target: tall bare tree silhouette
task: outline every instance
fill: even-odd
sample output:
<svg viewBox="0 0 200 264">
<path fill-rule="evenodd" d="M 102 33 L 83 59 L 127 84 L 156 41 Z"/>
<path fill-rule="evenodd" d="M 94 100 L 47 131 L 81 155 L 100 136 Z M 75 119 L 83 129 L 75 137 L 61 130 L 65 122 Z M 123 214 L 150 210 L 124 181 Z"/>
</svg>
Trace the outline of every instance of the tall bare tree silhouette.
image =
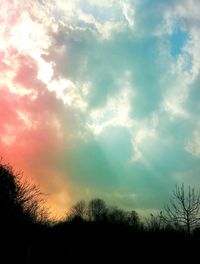
<svg viewBox="0 0 200 264">
<path fill-rule="evenodd" d="M 200 219 L 199 215 L 200 211 L 200 191 L 193 188 L 189 186 L 187 191 L 186 191 L 183 183 L 181 186 L 176 185 L 174 190 L 173 191 L 172 196 L 169 202 L 170 203 L 165 206 L 165 215 L 164 217 L 165 221 L 171 224 L 175 225 L 179 225 L 183 227 L 187 232 L 189 234 L 191 233 L 193 229 L 194 229 L 200 225 Z"/>
</svg>

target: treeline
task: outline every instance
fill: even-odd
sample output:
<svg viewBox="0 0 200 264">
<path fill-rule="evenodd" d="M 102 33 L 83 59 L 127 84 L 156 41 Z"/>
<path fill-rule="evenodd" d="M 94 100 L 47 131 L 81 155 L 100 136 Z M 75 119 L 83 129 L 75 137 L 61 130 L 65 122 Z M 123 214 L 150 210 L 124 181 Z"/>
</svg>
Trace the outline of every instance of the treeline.
<svg viewBox="0 0 200 264">
<path fill-rule="evenodd" d="M 97 199 L 93 199 L 87 203 L 83 200 L 82 200 L 78 202 L 72 207 L 67 215 L 66 220 L 64 221 L 71 222 L 77 222 L 79 223 L 84 222 L 88 222 L 105 223 L 115 225 L 122 225 L 131 227 L 131 228 L 139 230 L 139 229 L 143 229 L 143 225 L 136 211 L 132 210 L 133 211 L 126 211 L 115 206 L 107 206 L 104 200 L 99 198 L 95 198 Z"/>
<path fill-rule="evenodd" d="M 157 215 L 151 214 L 147 219 L 141 219 L 135 210 L 127 211 L 114 206 L 107 205 L 103 199 L 95 198 L 88 202 L 82 200 L 76 203 L 68 212 L 65 219 L 61 221 L 53 221 L 49 218 L 47 210 L 45 209 L 44 198 L 38 187 L 24 181 L 22 174 L 14 171 L 12 167 L 6 164 L 0 164 L 0 263 L 30 263 L 91 263 L 108 262 L 113 263 L 117 262 L 126 263 L 145 263 L 150 260 L 159 263 L 166 261 L 170 262 L 187 260 L 191 262 L 196 256 L 200 247 L 200 232 L 199 225 L 200 195 L 198 191 L 190 187 L 186 190 L 183 186 L 175 186 L 171 198 L 164 208 L 164 210 Z"/>
</svg>

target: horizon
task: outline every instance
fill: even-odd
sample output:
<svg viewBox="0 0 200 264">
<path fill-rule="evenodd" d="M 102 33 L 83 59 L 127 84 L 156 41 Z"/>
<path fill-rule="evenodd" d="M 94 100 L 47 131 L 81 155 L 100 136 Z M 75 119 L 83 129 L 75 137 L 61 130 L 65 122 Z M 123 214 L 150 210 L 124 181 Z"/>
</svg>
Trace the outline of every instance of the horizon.
<svg viewBox="0 0 200 264">
<path fill-rule="evenodd" d="M 3 0 L 0 12 L 0 30 L 1 34 L 0 55 L 0 156 L 17 170 L 23 171 L 24 177 L 38 184 L 43 192 L 48 195 L 48 205 L 54 215 L 62 216 L 73 204 L 82 199 L 87 201 L 98 196 L 108 203 L 127 210 L 134 209 L 141 215 L 159 212 L 170 196 L 175 184 L 182 184 L 199 187 L 200 161 L 200 100 L 199 84 L 200 72 L 200 54 L 199 47 L 200 39 L 199 18 L 200 4 L 198 0 L 169 1 L 131 0 L 69 0 L 27 1 Z"/>
</svg>

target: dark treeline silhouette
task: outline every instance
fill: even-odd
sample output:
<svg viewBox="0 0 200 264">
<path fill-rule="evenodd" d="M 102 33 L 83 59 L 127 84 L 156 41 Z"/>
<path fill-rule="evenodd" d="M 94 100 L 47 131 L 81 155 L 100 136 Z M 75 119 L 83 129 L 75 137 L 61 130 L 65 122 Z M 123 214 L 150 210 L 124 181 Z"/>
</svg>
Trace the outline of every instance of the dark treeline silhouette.
<svg viewBox="0 0 200 264">
<path fill-rule="evenodd" d="M 190 187 L 186 190 L 184 186 L 176 186 L 167 205 L 165 205 L 164 211 L 156 215 L 151 214 L 147 219 L 142 220 L 135 210 L 127 211 L 114 206 L 107 205 L 103 199 L 95 198 L 88 202 L 82 200 L 76 203 L 68 212 L 65 219 L 61 221 L 50 221 L 44 205 L 44 200 L 39 188 L 23 180 L 21 174 L 16 172 L 8 165 L 0 164 L 0 259 L 0 263 L 4 264 L 11 263 L 28 263 L 30 264 L 41 263 L 141 263 L 153 262 L 153 263 L 174 262 L 180 263 L 186 261 L 190 263 L 199 258 L 200 240 L 199 218 L 200 200 L 199 192 Z"/>
</svg>

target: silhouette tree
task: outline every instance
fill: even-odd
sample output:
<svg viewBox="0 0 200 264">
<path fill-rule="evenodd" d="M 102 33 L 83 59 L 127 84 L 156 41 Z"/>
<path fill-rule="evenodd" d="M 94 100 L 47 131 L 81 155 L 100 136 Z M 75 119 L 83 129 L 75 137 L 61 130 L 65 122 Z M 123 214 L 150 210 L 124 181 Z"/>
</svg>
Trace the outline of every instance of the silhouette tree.
<svg viewBox="0 0 200 264">
<path fill-rule="evenodd" d="M 200 208 L 200 192 L 189 186 L 187 193 L 185 190 L 184 183 L 180 186 L 176 185 L 174 190 L 173 191 L 172 196 L 169 202 L 170 203 L 165 206 L 165 214 L 164 218 L 167 223 L 175 225 L 179 225 L 183 227 L 187 232 L 189 234 L 196 228 L 199 226 L 200 220 L 199 216 Z"/>
<path fill-rule="evenodd" d="M 79 201 L 75 204 L 74 204 L 70 210 L 69 214 L 67 218 L 70 220 L 85 220 L 87 211 L 87 205 L 85 201 L 84 200 L 80 200 L 82 201 Z"/>
<path fill-rule="evenodd" d="M 117 208 L 119 207 L 114 206 L 110 206 L 108 209 L 107 215 L 108 217 L 109 222 L 113 223 L 114 224 L 127 224 L 127 212 L 122 209 Z"/>
<path fill-rule="evenodd" d="M 44 211 L 41 206 L 42 200 L 42 196 L 38 187 L 27 182 L 22 180 L 22 174 L 14 171 L 10 165 L 0 164 L 0 210 L 1 214 L 0 221 L 1 227 L 6 228 L 10 231 L 17 231 L 19 228 L 32 223 L 36 223 L 40 219 L 44 220 Z"/>
<path fill-rule="evenodd" d="M 128 217 L 129 224 L 132 228 L 137 229 L 139 229 L 142 225 L 140 221 L 140 219 L 138 214 L 135 210 L 131 210 L 133 211 L 129 212 Z"/>
<path fill-rule="evenodd" d="M 163 217 L 162 211 L 159 212 L 161 213 L 154 215 L 155 214 L 150 214 L 150 219 L 149 217 L 146 221 L 148 231 L 149 230 L 154 232 L 158 232 L 159 231 L 163 228 L 164 228 Z"/>
<path fill-rule="evenodd" d="M 108 221 L 114 224 L 116 224 L 125 225 L 130 227 L 134 229 L 138 229 L 140 226 L 141 225 L 139 217 L 136 211 L 132 210 L 133 211 L 126 211 L 115 206 L 110 206 L 108 209 L 107 215 Z"/>
<path fill-rule="evenodd" d="M 88 215 L 90 220 L 92 221 L 96 221 L 98 222 L 103 220 L 106 216 L 107 211 L 107 207 L 105 201 L 101 199 L 97 198 L 95 199 L 93 199 L 89 202 L 88 207 Z"/>
</svg>

